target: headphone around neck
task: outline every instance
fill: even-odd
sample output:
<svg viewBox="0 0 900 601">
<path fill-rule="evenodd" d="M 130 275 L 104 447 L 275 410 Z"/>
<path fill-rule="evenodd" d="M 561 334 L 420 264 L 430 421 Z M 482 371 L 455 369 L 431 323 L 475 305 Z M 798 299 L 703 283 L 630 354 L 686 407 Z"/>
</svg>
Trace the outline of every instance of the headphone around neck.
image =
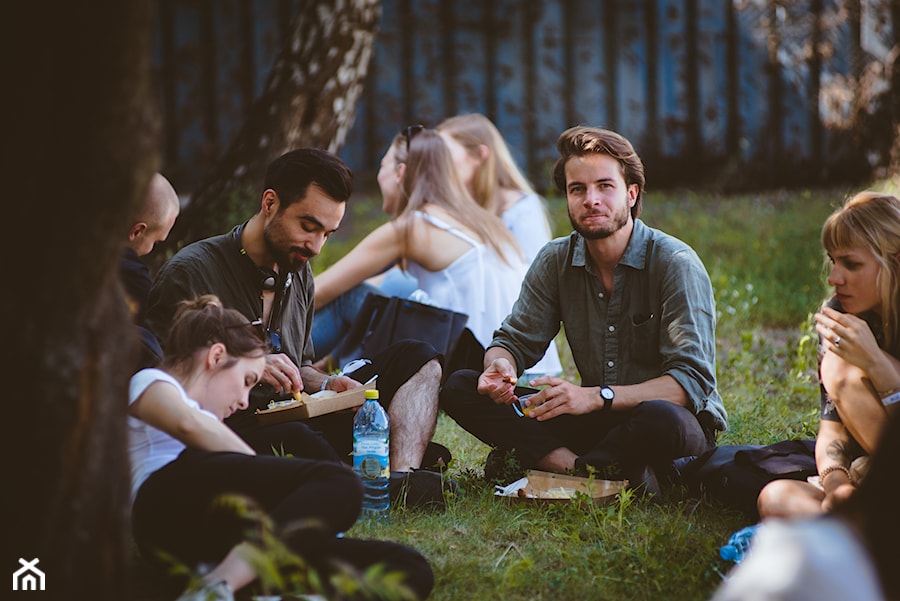
<svg viewBox="0 0 900 601">
<path fill-rule="evenodd" d="M 278 273 L 270 268 L 257 266 L 249 256 L 241 244 L 241 234 L 246 223 L 235 227 L 232 231 L 232 238 L 239 253 L 246 258 L 249 263 L 256 267 L 259 277 L 259 284 L 263 290 L 271 291 L 276 289 L 278 281 Z M 284 281 L 284 289 L 287 290 L 292 284 L 292 275 L 289 271 Z"/>
<path fill-rule="evenodd" d="M 277 274 L 274 270 L 263 267 L 258 267 L 260 278 L 260 284 L 263 290 L 271 291 L 275 289 L 277 281 Z"/>
</svg>

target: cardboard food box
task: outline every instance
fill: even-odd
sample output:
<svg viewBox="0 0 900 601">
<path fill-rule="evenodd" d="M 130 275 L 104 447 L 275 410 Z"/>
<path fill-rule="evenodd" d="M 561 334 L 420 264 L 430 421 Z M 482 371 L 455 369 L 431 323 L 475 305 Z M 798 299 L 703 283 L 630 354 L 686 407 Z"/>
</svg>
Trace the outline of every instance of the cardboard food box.
<svg viewBox="0 0 900 601">
<path fill-rule="evenodd" d="M 498 486 L 495 495 L 506 498 L 538 502 L 567 502 L 577 497 L 581 493 L 586 494 L 592 498 L 595 503 L 600 504 L 608 503 L 614 499 L 617 493 L 625 489 L 628 484 L 627 480 L 616 481 L 586 478 L 533 470 L 528 470 L 525 477 L 504 487 Z"/>
<path fill-rule="evenodd" d="M 309 418 L 359 406 L 365 402 L 365 389 L 376 389 L 374 383 L 338 393 L 331 391 L 320 392 L 310 395 L 302 391 L 298 399 L 270 402 L 270 408 L 256 410 L 256 414 L 260 423 L 265 425 Z"/>
</svg>

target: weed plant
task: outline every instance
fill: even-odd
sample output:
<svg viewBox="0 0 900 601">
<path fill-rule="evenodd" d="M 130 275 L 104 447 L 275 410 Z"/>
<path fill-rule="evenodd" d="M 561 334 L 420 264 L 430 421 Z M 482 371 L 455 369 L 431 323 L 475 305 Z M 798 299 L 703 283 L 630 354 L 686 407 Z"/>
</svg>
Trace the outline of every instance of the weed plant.
<svg viewBox="0 0 900 601">
<path fill-rule="evenodd" d="M 431 560 L 436 576 L 435 601 L 471 599 L 536 600 L 584 599 L 689 600 L 708 599 L 732 564 L 719 559 L 718 549 L 734 531 L 749 524 L 744 517 L 707 499 L 675 498 L 662 505 L 626 494 L 602 507 L 583 501 L 543 504 L 498 498 L 483 478 L 482 467 L 489 448 L 441 414 L 435 439 L 451 448 L 454 458 L 448 473 L 461 485 L 462 495 L 442 514 L 394 508 L 388 525 L 356 524 L 349 535 L 385 538 L 413 545 Z M 824 218 L 846 197 L 850 190 L 817 190 L 734 196 L 705 195 L 692 193 L 654 193 L 645 198 L 644 221 L 687 242 L 696 250 L 709 271 L 717 302 L 717 377 L 729 416 L 729 429 L 720 436 L 719 444 L 766 444 L 786 439 L 814 438 L 818 422 L 818 387 L 815 377 L 815 336 L 811 316 L 827 293 L 819 234 Z M 326 245 L 327 252 L 316 260 L 316 269 L 323 269 L 382 219 L 376 201 L 351 203 L 349 226 Z M 563 199 L 548 200 L 558 236 L 570 233 Z M 567 378 L 579 381 L 563 334 L 557 338 Z"/>
</svg>

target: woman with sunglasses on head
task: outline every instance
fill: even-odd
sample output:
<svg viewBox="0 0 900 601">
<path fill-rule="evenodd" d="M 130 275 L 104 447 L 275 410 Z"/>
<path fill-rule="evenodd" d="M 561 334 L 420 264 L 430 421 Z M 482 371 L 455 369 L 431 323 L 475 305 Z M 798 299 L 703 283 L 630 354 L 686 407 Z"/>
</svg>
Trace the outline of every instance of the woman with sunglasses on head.
<svg viewBox="0 0 900 601">
<path fill-rule="evenodd" d="M 448 148 L 436 131 L 414 125 L 396 136 L 383 158 L 378 174 L 378 181 L 383 197 L 383 210 L 393 218 L 369 234 L 345 256 L 315 278 L 316 313 L 340 296 L 396 263 L 410 273 L 435 305 L 468 314 L 467 326 L 483 346 L 490 342 L 493 332 L 507 315 L 518 293 L 526 267 L 515 240 L 499 218 L 476 203 L 458 177 Z M 314 343 L 318 353 L 325 352 L 317 338 L 314 324 Z"/>
<path fill-rule="evenodd" d="M 776 480 L 764 487 L 756 501 L 761 517 L 790 517 L 819 514 L 831 510 L 853 494 L 864 475 L 867 459 L 877 445 L 888 416 L 900 406 L 900 200 L 892 196 L 868 191 L 857 194 L 829 217 L 822 230 L 822 242 L 831 264 L 828 280 L 835 293 L 815 316 L 820 342 L 819 372 L 821 395 L 820 425 L 816 441 L 816 458 L 818 476 L 810 481 Z"/>
<path fill-rule="evenodd" d="M 260 380 L 265 364 L 266 346 L 255 327 L 239 312 L 224 308 L 214 295 L 184 302 L 174 317 L 161 367 L 142 370 L 131 378 L 128 413 L 129 445 L 132 469 L 132 523 L 134 538 L 145 559 L 156 559 L 161 552 L 188 566 L 213 565 L 203 577 L 202 588 L 185 591 L 180 600 L 233 599 L 233 591 L 252 583 L 258 575 L 250 560 L 253 544 L 261 542 L 249 519 L 217 504 L 224 495 L 237 495 L 272 518 L 275 536 L 320 575 L 325 587 L 329 586 L 329 576 L 346 564 L 361 570 L 382 561 L 388 570 L 403 573 L 405 585 L 420 599 L 428 597 L 434 578 L 426 560 L 414 550 L 395 543 L 338 538 L 338 534 L 353 526 L 361 508 L 362 486 L 356 474 L 338 462 L 258 454 L 222 422 L 227 416 L 247 406 L 250 389 Z"/>
</svg>

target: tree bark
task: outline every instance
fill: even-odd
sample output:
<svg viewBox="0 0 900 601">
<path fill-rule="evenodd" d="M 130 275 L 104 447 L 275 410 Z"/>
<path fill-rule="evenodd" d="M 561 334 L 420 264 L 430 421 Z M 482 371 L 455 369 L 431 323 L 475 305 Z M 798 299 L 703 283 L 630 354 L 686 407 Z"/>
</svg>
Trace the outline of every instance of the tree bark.
<svg viewBox="0 0 900 601">
<path fill-rule="evenodd" d="M 310 0 L 303 3 L 291 23 L 290 32 L 268 77 L 264 92 L 254 103 L 246 120 L 222 158 L 205 178 L 180 216 L 164 248 L 169 252 L 154 253 L 163 258 L 182 245 L 223 231 L 232 225 L 226 211 L 220 210 L 233 194 L 249 189 L 258 192 L 267 163 L 290 149 L 305 146 L 324 148 L 335 153 L 339 151 L 353 122 L 357 102 L 361 96 L 380 17 L 380 0 L 349 0 L 339 3 L 328 0 Z"/>
<path fill-rule="evenodd" d="M 150 0 L 99 0 L 88 3 L 4 3 L 0 17 L 7 117 L 3 137 L 4 194 L 7 202 L 2 271 L 6 287 L 0 307 L 4 322 L 6 389 L 3 425 L 5 577 L 10 579 L 22 560 L 40 559 L 37 567 L 46 573 L 46 593 L 33 598 L 74 599 L 127 599 L 129 476 L 125 416 L 134 334 L 118 280 L 118 263 L 131 212 L 157 167 L 158 123 L 150 106 L 150 47 L 155 3 Z"/>
</svg>

